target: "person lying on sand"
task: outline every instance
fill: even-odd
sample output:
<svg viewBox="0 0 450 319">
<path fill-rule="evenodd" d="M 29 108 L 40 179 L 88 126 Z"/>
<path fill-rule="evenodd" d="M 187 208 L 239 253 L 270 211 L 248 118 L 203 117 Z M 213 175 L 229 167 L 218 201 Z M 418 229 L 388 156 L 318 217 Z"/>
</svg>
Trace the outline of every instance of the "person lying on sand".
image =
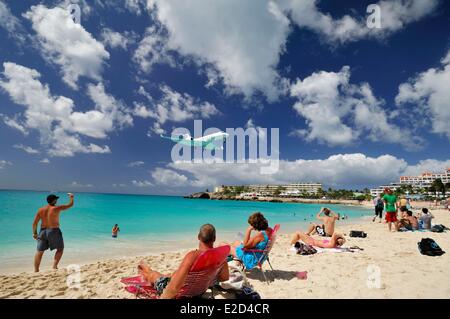
<svg viewBox="0 0 450 319">
<path fill-rule="evenodd" d="M 319 234 L 320 236 L 331 237 L 334 232 L 335 227 L 335 223 L 339 218 L 339 214 L 334 213 L 334 212 L 327 208 L 322 207 L 320 211 L 317 215 L 316 217 L 317 219 L 322 221 L 322 225 L 318 225 L 314 223 L 310 225 L 306 234 L 309 235 Z M 325 216 L 321 216 L 322 212 Z"/>
<path fill-rule="evenodd" d="M 214 248 L 214 244 L 216 237 L 216 231 L 213 225 L 209 224 L 201 226 L 198 236 L 199 244 L 199 248 L 187 253 L 177 270 L 173 273 L 168 275 L 164 275 L 152 269 L 146 263 L 141 262 L 138 267 L 139 273 L 143 275 L 144 279 L 152 284 L 162 299 L 170 299 L 175 297 L 182 287 L 192 266 L 201 253 L 210 249 Z M 221 282 L 229 280 L 229 272 L 228 265 L 226 262 L 219 273 L 217 280 Z"/>
<path fill-rule="evenodd" d="M 266 247 L 272 230 L 268 226 L 268 222 L 261 212 L 255 212 L 249 217 L 248 222 L 249 226 L 246 231 L 243 242 L 237 241 L 229 245 L 231 246 L 230 254 L 241 261 L 247 269 L 251 269 L 256 266 L 258 261 L 261 256 L 261 252 L 245 252 L 244 248 L 245 249 L 253 249 L 264 250 Z M 252 231 L 258 232 L 252 237 Z M 220 245 L 228 245 L 227 243 L 223 243 Z"/>
<path fill-rule="evenodd" d="M 305 243 L 306 244 L 322 248 L 334 248 L 341 247 L 346 241 L 343 235 L 342 234 L 334 233 L 331 237 L 330 239 L 315 239 L 311 236 L 307 234 L 297 231 L 293 236 L 291 241 L 291 245 L 294 245 L 296 242 L 301 241 Z"/>
</svg>

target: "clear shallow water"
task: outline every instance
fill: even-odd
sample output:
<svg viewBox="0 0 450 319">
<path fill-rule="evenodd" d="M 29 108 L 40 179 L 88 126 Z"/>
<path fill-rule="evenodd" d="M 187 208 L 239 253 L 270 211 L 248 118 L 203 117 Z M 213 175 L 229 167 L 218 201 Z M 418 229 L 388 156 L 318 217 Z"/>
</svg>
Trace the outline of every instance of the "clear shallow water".
<svg viewBox="0 0 450 319">
<path fill-rule="evenodd" d="M 244 232 L 247 226 L 247 218 L 253 211 L 261 211 L 269 221 L 270 225 L 281 224 L 281 232 L 288 232 L 298 228 L 303 229 L 312 221 L 322 205 L 316 204 L 271 203 L 190 199 L 179 197 L 78 193 L 75 197 L 75 206 L 61 214 L 61 228 L 63 232 L 66 247 L 62 265 L 72 262 L 92 261 L 108 257 L 119 257 L 153 253 L 164 251 L 181 249 L 191 246 L 195 241 L 199 226 L 205 223 L 211 223 L 216 226 L 218 240 L 225 241 L 238 239 L 238 232 Z M 47 193 L 20 191 L 0 191 L 0 273 L 32 270 L 32 260 L 37 244 L 32 237 L 32 222 L 39 207 L 44 206 Z M 352 207 L 336 205 L 327 205 L 332 209 L 348 216 L 350 221 L 372 214 L 372 211 L 361 207 Z M 121 231 L 117 240 L 111 239 L 111 228 L 115 223 L 119 224 Z M 68 201 L 67 194 L 57 194 L 60 198 L 59 205 Z M 51 259 L 47 253 L 42 266 L 48 265 Z"/>
</svg>

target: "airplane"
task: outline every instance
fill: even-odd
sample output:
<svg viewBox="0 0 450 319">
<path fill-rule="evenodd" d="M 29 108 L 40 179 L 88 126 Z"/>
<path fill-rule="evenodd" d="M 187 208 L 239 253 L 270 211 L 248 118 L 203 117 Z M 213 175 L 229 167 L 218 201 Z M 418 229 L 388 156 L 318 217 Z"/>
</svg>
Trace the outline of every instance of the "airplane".
<svg viewBox="0 0 450 319">
<path fill-rule="evenodd" d="M 174 142 L 189 146 L 200 147 L 204 149 L 212 150 L 217 149 L 223 150 L 223 145 L 219 146 L 216 143 L 216 141 L 220 141 L 223 144 L 229 135 L 228 133 L 220 131 L 220 132 L 213 133 L 202 137 L 194 138 L 188 134 L 185 134 L 181 136 L 165 136 L 161 134 L 161 138 L 168 139 Z"/>
</svg>

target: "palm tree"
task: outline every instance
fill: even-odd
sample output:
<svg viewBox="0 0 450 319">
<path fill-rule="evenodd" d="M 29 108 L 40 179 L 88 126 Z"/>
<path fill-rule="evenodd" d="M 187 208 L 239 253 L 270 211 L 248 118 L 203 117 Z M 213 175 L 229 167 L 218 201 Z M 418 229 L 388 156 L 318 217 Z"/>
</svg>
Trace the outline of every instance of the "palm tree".
<svg viewBox="0 0 450 319">
<path fill-rule="evenodd" d="M 433 186 L 436 192 L 441 192 L 445 197 L 446 192 L 446 188 L 444 184 L 440 178 L 434 180 L 430 188 Z"/>
</svg>

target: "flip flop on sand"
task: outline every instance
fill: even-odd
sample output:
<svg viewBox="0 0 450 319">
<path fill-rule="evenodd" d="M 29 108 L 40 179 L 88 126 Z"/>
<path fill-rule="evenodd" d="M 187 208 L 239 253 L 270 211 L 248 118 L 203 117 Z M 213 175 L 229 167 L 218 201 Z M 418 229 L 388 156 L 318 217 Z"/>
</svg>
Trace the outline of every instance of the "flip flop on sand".
<svg viewBox="0 0 450 319">
<path fill-rule="evenodd" d="M 352 249 L 356 249 L 354 250 L 358 249 L 356 250 L 362 250 L 360 251 L 364 250 L 364 249 L 357 246 L 353 246 L 349 248 Z"/>
</svg>

